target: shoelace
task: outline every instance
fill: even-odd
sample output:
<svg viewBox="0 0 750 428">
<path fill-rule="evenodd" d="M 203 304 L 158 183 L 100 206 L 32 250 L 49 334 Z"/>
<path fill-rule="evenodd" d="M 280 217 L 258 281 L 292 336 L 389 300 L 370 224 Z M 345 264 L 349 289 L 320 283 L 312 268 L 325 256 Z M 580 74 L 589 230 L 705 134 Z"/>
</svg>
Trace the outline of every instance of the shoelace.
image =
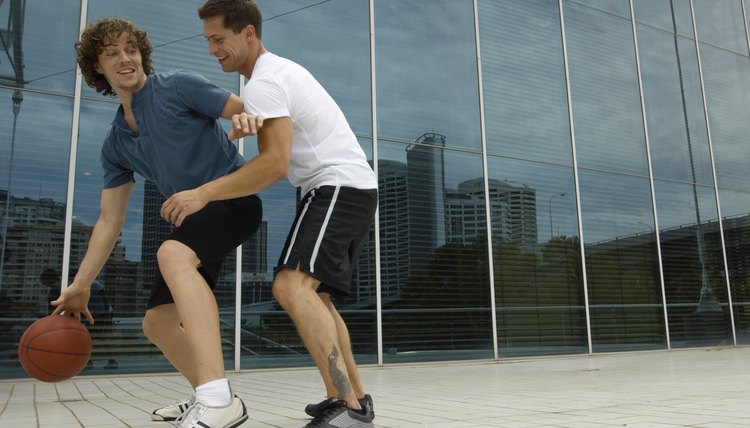
<svg viewBox="0 0 750 428">
<path fill-rule="evenodd" d="M 200 418 L 205 412 L 208 409 L 207 406 L 200 402 L 196 402 L 190 406 L 190 407 L 175 421 L 179 423 L 176 427 L 183 427 L 187 428 L 191 426 L 200 420 Z"/>
<path fill-rule="evenodd" d="M 308 425 L 313 427 L 324 422 L 332 415 L 339 412 L 342 407 L 346 409 L 346 401 L 342 400 L 330 400 L 324 407 L 321 411 Z"/>
</svg>

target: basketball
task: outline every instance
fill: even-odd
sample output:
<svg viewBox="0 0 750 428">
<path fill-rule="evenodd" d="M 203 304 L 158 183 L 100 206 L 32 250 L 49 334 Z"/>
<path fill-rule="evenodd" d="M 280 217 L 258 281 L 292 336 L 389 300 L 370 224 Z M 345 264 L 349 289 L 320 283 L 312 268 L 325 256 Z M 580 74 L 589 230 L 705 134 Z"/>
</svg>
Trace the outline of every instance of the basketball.
<svg viewBox="0 0 750 428">
<path fill-rule="evenodd" d="M 34 322 L 26 329 L 20 340 L 18 352 L 20 362 L 24 369 L 30 376 L 45 382 L 56 382 L 65 380 L 78 374 L 86 365 L 89 360 L 92 349 L 92 339 L 85 326 L 74 318 L 60 315 L 49 315 Z"/>
</svg>

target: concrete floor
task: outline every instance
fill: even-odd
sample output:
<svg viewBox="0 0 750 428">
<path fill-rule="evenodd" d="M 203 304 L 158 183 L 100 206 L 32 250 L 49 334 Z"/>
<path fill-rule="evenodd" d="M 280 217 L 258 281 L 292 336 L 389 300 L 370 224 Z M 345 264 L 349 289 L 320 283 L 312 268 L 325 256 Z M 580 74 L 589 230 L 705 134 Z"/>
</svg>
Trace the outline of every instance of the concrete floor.
<svg viewBox="0 0 750 428">
<path fill-rule="evenodd" d="M 542 427 L 619 427 L 638 428 L 686 427 L 737 428 L 750 426 L 750 347 L 720 348 L 517 359 L 494 362 L 467 362 L 361 368 L 361 376 L 374 399 L 376 427 L 506 427 L 511 428 Z M 13 428 L 124 427 L 171 427 L 170 423 L 150 421 L 149 413 L 155 408 L 190 396 L 191 388 L 178 374 L 130 376 L 80 377 L 56 384 L 27 380 L 0 381 L 0 426 Z M 302 409 L 306 403 L 323 399 L 324 391 L 316 371 L 311 369 L 248 371 L 229 375 L 234 390 L 247 404 L 250 418 L 242 427 L 302 427 L 309 421 Z"/>
</svg>

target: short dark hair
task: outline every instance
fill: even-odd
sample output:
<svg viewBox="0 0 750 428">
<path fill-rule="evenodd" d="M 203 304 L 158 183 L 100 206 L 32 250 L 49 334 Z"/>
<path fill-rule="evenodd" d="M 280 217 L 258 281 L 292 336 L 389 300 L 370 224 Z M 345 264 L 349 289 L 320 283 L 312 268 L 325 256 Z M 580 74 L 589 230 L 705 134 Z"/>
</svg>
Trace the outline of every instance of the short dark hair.
<svg viewBox="0 0 750 428">
<path fill-rule="evenodd" d="M 111 86 L 103 75 L 96 71 L 95 64 L 97 64 L 99 55 L 110 41 L 119 37 L 124 31 L 130 35 L 130 41 L 134 44 L 141 54 L 142 67 L 147 75 L 154 73 L 150 56 L 153 49 L 145 31 L 141 30 L 128 20 L 117 18 L 104 18 L 89 25 L 85 28 L 75 46 L 77 62 L 88 85 L 104 95 L 116 95 Z"/>
<path fill-rule="evenodd" d="M 236 34 L 240 32 L 248 25 L 254 25 L 256 36 L 259 40 L 262 39 L 262 15 L 258 6 L 254 0 L 208 0 L 202 7 L 198 8 L 198 15 L 201 20 L 220 16 L 223 17 L 223 24 L 225 28 L 229 28 Z"/>
</svg>

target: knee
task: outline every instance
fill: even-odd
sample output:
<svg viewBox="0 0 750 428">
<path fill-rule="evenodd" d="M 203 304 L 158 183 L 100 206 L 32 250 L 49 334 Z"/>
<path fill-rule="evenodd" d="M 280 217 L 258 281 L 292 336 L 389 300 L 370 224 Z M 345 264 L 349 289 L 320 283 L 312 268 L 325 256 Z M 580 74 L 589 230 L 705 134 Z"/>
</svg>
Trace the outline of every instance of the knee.
<svg viewBox="0 0 750 428">
<path fill-rule="evenodd" d="M 154 344 L 158 343 L 160 338 L 163 325 L 163 323 L 158 320 L 151 311 L 147 311 L 143 319 L 142 324 L 142 329 L 144 334 L 149 341 Z"/>
<path fill-rule="evenodd" d="M 277 301 L 283 308 L 288 310 L 290 306 L 294 300 L 293 295 L 293 290 L 289 283 L 283 281 L 279 281 L 277 276 L 277 280 L 273 283 L 272 292 L 274 297 Z"/>
<path fill-rule="evenodd" d="M 191 262 L 191 254 L 196 261 L 197 266 L 197 256 L 185 245 L 177 241 L 171 240 L 167 240 L 161 244 L 156 255 L 159 267 L 163 274 L 167 271 L 177 268 L 182 269 L 183 265 Z"/>
<path fill-rule="evenodd" d="M 309 303 L 310 299 L 320 299 L 316 291 L 320 282 L 312 277 L 298 270 L 285 269 L 278 272 L 272 288 L 272 292 L 276 300 L 287 312 L 294 311 L 299 307 L 304 307 Z"/>
</svg>

